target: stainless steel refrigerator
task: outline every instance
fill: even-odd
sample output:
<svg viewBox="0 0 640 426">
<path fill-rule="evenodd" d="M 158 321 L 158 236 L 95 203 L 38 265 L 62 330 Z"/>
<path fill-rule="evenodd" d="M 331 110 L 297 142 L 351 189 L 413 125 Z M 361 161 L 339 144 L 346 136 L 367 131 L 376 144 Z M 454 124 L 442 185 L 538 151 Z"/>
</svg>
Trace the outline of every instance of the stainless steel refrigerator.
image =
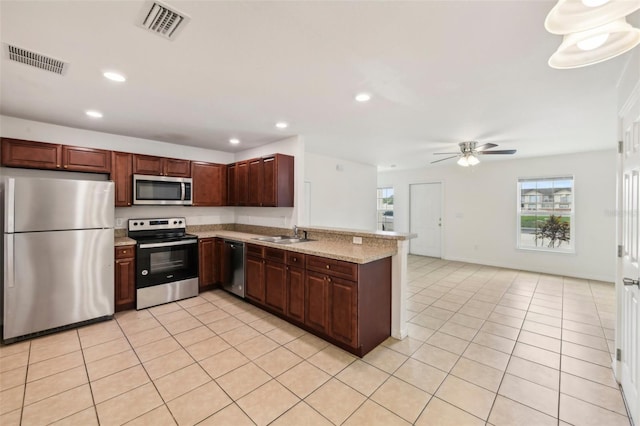
<svg viewBox="0 0 640 426">
<path fill-rule="evenodd" d="M 111 317 L 114 312 L 114 182 L 16 177 L 8 177 L 3 180 L 1 191 L 4 203 L 3 216 L 3 339 L 7 344 L 17 338 L 74 324 Z"/>
</svg>

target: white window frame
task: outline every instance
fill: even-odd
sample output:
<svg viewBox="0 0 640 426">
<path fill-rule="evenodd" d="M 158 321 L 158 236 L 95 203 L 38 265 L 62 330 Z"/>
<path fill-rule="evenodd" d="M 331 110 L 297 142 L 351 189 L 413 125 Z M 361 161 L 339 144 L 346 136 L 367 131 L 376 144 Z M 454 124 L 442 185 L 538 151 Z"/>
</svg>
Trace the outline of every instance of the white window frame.
<svg viewBox="0 0 640 426">
<path fill-rule="evenodd" d="M 379 197 L 380 191 L 391 190 L 391 196 L 395 196 L 395 191 L 393 186 L 383 186 L 377 188 L 376 197 L 377 208 L 376 213 L 376 226 L 377 230 L 382 230 L 382 225 L 386 223 L 383 219 L 382 223 L 380 220 L 381 212 L 389 210 L 394 211 L 392 204 L 390 208 L 384 208 L 382 209 L 378 208 L 380 205 L 380 200 L 388 197 Z M 395 230 L 395 220 L 391 222 Z M 394 219 L 396 218 L 394 214 Z"/>
<path fill-rule="evenodd" d="M 517 197 L 516 240 L 516 248 L 520 250 L 570 254 L 576 254 L 576 225 L 575 221 L 576 203 L 575 204 L 576 196 L 575 192 L 576 182 L 574 175 L 555 175 L 553 176 L 525 177 L 521 177 L 517 179 Z M 521 193 L 522 183 L 529 181 L 536 181 L 539 180 L 571 180 L 572 184 L 571 191 L 571 211 L 558 213 L 562 216 L 570 218 L 570 245 L 563 244 L 558 247 L 549 247 L 545 244 L 535 246 L 523 245 L 521 235 L 521 226 L 522 216 L 528 216 L 538 214 L 553 214 L 540 209 L 528 210 L 526 206 L 522 207 Z M 538 204 L 544 204 L 544 197 L 540 195 Z M 555 209 L 555 201 L 551 202 Z"/>
</svg>

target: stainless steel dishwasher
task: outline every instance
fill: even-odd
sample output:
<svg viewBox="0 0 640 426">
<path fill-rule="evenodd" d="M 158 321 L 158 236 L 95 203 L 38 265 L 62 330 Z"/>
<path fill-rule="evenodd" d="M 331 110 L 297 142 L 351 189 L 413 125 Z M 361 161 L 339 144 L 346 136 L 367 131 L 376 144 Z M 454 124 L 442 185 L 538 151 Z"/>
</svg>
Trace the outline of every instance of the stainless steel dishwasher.
<svg viewBox="0 0 640 426">
<path fill-rule="evenodd" d="M 225 239 L 224 242 L 222 277 L 222 281 L 223 289 L 236 295 L 243 298 L 245 297 L 245 266 L 244 243 L 238 241 Z"/>
</svg>

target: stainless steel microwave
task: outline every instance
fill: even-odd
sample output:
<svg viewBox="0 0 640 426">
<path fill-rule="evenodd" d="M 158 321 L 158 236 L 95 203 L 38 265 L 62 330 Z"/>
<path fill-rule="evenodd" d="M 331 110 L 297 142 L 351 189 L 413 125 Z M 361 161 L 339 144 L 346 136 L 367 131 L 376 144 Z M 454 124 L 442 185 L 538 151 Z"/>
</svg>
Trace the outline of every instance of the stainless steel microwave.
<svg viewBox="0 0 640 426">
<path fill-rule="evenodd" d="M 133 205 L 192 205 L 192 178 L 187 178 L 163 176 L 141 175 L 133 174 Z"/>
</svg>

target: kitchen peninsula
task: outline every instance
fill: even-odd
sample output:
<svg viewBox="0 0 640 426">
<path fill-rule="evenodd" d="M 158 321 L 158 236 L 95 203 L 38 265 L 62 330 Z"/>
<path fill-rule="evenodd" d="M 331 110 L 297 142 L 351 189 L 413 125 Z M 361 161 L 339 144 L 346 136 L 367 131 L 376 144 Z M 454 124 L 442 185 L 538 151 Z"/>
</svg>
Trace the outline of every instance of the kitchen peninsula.
<svg viewBox="0 0 640 426">
<path fill-rule="evenodd" d="M 291 230 L 278 228 L 237 224 L 187 226 L 187 231 L 198 236 L 201 248 L 201 290 L 213 287 L 205 285 L 219 280 L 222 266 L 215 261 L 222 256 L 215 248 L 215 240 L 230 239 L 245 243 L 247 247 L 247 268 L 246 273 L 247 301 L 319 336 L 359 356 L 366 354 L 390 335 L 397 338 L 406 337 L 406 315 L 403 295 L 406 288 L 406 263 L 409 241 L 414 235 L 389 232 L 375 232 L 332 228 L 300 227 L 298 232 L 306 232 L 309 241 L 287 244 L 255 240 L 266 235 L 291 234 Z M 122 236 L 115 242 L 120 245 L 130 244 L 134 241 Z M 203 258 L 202 246 L 210 246 L 209 259 Z M 213 269 L 209 274 L 202 268 L 211 265 Z"/>
</svg>

